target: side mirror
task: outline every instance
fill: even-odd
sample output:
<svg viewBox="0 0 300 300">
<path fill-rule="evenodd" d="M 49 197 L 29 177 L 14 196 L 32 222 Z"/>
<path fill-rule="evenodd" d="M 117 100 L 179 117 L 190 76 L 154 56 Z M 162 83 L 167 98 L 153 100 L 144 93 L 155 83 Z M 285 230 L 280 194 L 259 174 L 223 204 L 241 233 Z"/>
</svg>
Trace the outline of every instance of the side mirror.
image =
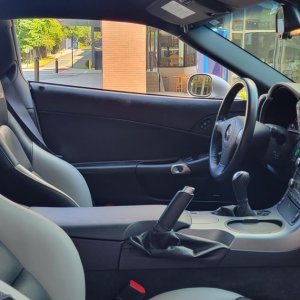
<svg viewBox="0 0 300 300">
<path fill-rule="evenodd" d="M 284 39 L 291 38 L 294 36 L 300 35 L 300 11 L 296 7 L 289 5 L 283 5 L 278 8 L 276 15 L 276 32 L 278 33 L 280 38 Z"/>
<path fill-rule="evenodd" d="M 211 74 L 195 74 L 190 77 L 190 78 L 188 82 L 188 92 L 191 96 L 204 98 L 223 99 L 229 90 L 230 89 L 230 85 L 223 79 L 215 75 Z"/>
</svg>

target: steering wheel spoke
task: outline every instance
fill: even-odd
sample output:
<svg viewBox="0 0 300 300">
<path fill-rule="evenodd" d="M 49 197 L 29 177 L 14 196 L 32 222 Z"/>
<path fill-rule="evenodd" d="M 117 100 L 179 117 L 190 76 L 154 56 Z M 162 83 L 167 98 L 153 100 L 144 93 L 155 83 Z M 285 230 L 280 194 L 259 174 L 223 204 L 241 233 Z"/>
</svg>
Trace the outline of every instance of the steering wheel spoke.
<svg viewBox="0 0 300 300">
<path fill-rule="evenodd" d="M 230 156 L 228 152 L 226 151 L 222 151 L 221 153 L 219 165 L 224 169 L 227 167 L 228 163 L 230 160 Z"/>
<path fill-rule="evenodd" d="M 215 126 L 215 130 L 221 134 L 223 136 L 225 133 L 226 129 L 228 125 L 228 120 L 218 120 L 217 122 L 216 120 Z"/>
<path fill-rule="evenodd" d="M 240 144 L 243 134 L 243 129 L 241 129 L 238 134 L 236 140 L 236 145 L 238 146 Z"/>
</svg>

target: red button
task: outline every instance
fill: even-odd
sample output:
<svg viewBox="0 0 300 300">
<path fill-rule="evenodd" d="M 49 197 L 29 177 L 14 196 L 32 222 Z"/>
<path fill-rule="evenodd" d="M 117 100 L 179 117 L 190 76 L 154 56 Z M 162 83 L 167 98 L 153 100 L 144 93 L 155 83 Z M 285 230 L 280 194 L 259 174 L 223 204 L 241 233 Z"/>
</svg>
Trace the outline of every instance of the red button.
<svg viewBox="0 0 300 300">
<path fill-rule="evenodd" d="M 145 288 L 136 282 L 132 280 L 130 280 L 130 287 L 131 287 L 137 291 L 142 294 L 145 294 L 146 293 Z"/>
</svg>

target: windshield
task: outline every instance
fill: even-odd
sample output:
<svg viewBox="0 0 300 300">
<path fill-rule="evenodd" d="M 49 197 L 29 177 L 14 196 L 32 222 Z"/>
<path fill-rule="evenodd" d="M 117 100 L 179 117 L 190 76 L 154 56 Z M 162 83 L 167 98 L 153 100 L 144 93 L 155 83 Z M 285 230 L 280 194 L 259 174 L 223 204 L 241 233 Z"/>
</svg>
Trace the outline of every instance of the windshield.
<svg viewBox="0 0 300 300">
<path fill-rule="evenodd" d="M 209 22 L 208 26 L 221 35 L 247 51 L 262 61 L 266 63 L 294 81 L 300 83 L 300 36 L 293 37 L 293 39 L 283 40 L 279 39 L 276 33 L 275 26 L 275 19 L 278 3 L 273 1 L 267 1 L 258 5 L 244 9 L 221 18 Z"/>
</svg>

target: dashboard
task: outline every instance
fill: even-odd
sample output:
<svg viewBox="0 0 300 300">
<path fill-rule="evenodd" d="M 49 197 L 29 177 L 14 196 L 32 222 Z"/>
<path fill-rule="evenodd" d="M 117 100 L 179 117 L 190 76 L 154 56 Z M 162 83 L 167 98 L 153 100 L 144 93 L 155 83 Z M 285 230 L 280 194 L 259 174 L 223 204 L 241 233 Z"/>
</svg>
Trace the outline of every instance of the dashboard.
<svg viewBox="0 0 300 300">
<path fill-rule="evenodd" d="M 296 107 L 299 98 L 300 88 L 300 84 L 292 84 L 296 86 L 293 87 L 287 84 L 286 85 L 280 84 L 281 85 L 276 85 L 271 89 L 269 93 L 263 101 L 264 101 L 261 106 L 261 110 L 259 113 L 259 122 L 266 124 L 272 124 L 280 126 L 288 130 L 298 130 L 297 118 Z M 299 86 L 299 91 L 297 91 L 296 85 Z"/>
</svg>

